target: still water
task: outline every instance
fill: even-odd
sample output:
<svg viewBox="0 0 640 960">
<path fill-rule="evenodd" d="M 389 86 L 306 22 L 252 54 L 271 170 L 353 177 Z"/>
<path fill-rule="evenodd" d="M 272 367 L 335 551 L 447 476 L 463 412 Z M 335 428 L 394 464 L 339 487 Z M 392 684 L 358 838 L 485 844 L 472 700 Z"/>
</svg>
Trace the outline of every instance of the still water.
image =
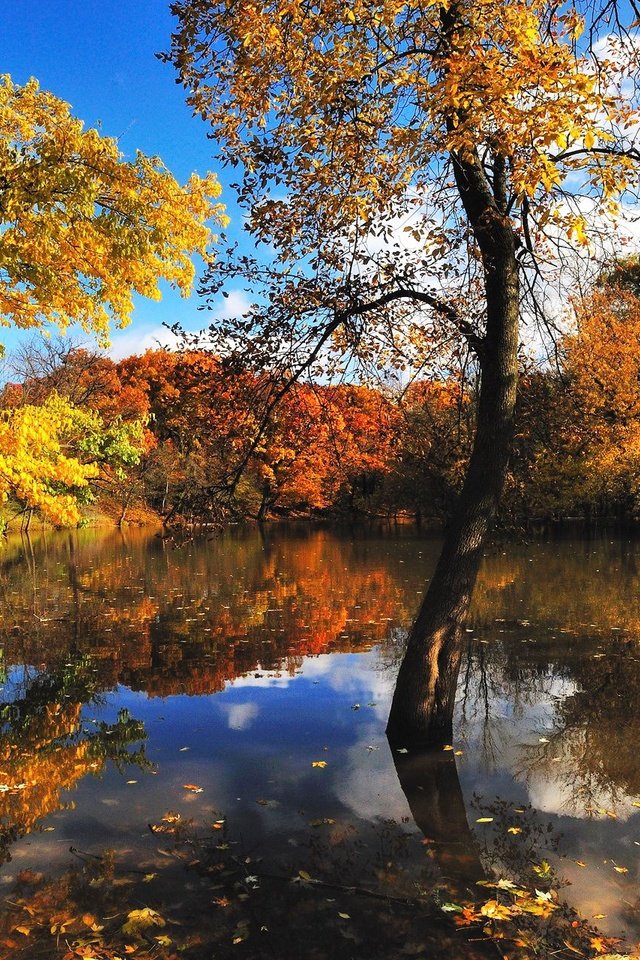
<svg viewBox="0 0 640 960">
<path fill-rule="evenodd" d="M 638 869 L 640 843 L 640 543 L 609 536 L 514 545 L 487 554 L 478 586 L 459 680 L 453 749 L 436 762 L 391 753 L 383 731 L 404 637 L 436 560 L 439 544 L 407 528 L 339 531 L 302 524 L 257 530 L 234 528 L 215 538 L 179 543 L 142 531 L 91 531 L 10 539 L 0 553 L 2 676 L 0 762 L 1 890 L 14 912 L 5 924 L 4 956 L 29 956 L 30 926 L 16 920 L 14 884 L 36 876 L 39 886 L 75 867 L 114 857 L 128 909 L 154 907 L 169 923 L 158 934 L 176 942 L 186 957 L 379 957 L 475 956 L 476 949 L 433 904 L 432 892 L 445 884 L 449 900 L 484 876 L 539 879 L 547 870 L 560 897 L 606 935 L 625 937 L 627 948 L 640 940 Z M 192 837 L 206 834 L 216 853 L 206 864 Z M 190 820 L 177 855 L 173 825 Z"/>
</svg>

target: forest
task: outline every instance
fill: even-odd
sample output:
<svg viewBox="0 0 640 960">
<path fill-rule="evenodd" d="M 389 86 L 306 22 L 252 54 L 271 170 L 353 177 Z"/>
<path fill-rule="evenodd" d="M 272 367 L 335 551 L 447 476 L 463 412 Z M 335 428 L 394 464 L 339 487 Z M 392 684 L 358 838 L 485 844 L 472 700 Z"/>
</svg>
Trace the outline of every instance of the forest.
<svg viewBox="0 0 640 960">
<path fill-rule="evenodd" d="M 0 880 L 8 892 L 0 916 L 0 960 L 210 960 L 215 957 L 249 960 L 389 960 L 396 957 L 628 960 L 640 952 L 640 780 L 637 745 L 638 582 L 637 525 L 640 520 L 640 9 L 634 0 L 174 0 L 162 14 L 141 1 L 86 43 L 77 18 L 92 6 L 49 2 L 57 15 L 31 47 L 14 21 L 18 70 L 0 74 L 0 324 L 8 330 L 0 399 Z M 133 348 L 148 302 L 193 295 L 204 324 L 174 306 L 163 317 L 176 346 L 109 355 L 111 339 L 131 323 Z M 152 70 L 164 72 L 202 143 L 183 144 L 167 86 L 145 87 Z M 92 65 L 68 87 L 74 64 L 54 43 L 74 23 L 68 52 L 99 51 L 105 70 Z M 42 87 L 20 59 L 40 43 L 47 49 Z M 85 99 L 79 112 L 65 98 L 106 92 L 107 123 Z M 127 71 L 144 46 L 144 76 Z"/>
<path fill-rule="evenodd" d="M 73 522 L 162 523 L 166 526 L 213 525 L 245 519 L 382 517 L 414 519 L 436 526 L 445 522 L 456 503 L 470 454 L 476 415 L 478 385 L 473 368 L 447 371 L 440 379 L 414 379 L 404 385 L 292 383 L 271 417 L 260 419 L 282 381 L 237 370 L 209 351 L 187 348 L 172 352 L 160 349 L 115 362 L 103 353 L 56 339 L 30 342 L 6 362 L 8 380 L 2 392 L 4 518 L 9 528 L 25 527 L 38 517 L 56 524 Z M 575 331 L 560 338 L 554 363 L 522 356 L 513 453 L 506 479 L 500 522 L 506 532 L 571 519 L 590 522 L 605 518 L 633 524 L 640 517 L 640 302 L 637 264 L 632 258 L 604 274 L 592 292 L 574 304 Z M 21 435 L 19 450 L 10 446 Z"/>
</svg>

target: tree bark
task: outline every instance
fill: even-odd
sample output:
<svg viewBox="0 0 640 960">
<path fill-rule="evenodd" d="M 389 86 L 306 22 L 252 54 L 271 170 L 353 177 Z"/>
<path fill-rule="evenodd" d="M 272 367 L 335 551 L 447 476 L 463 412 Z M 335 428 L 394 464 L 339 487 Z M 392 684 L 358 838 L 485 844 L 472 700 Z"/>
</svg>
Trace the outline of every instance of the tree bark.
<svg viewBox="0 0 640 960">
<path fill-rule="evenodd" d="M 446 531 L 444 545 L 430 586 L 411 630 L 396 684 L 387 730 L 390 742 L 404 746 L 427 746 L 451 742 L 454 700 L 461 653 L 461 638 L 487 535 L 498 505 L 505 478 L 512 439 L 518 367 L 519 321 L 519 283 L 516 241 L 511 222 L 504 211 L 501 186 L 490 185 L 477 157 L 453 159 L 457 185 L 482 256 L 486 299 L 486 330 L 478 345 L 481 379 L 475 440 L 464 484 L 453 518 Z"/>
</svg>

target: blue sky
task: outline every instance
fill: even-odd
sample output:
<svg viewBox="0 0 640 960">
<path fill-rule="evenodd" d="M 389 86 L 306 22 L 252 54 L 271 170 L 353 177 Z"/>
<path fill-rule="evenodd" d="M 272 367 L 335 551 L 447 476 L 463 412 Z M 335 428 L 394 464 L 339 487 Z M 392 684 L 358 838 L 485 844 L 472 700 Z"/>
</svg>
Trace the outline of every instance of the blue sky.
<svg viewBox="0 0 640 960">
<path fill-rule="evenodd" d="M 148 154 L 158 155 L 179 180 L 184 181 L 192 171 L 214 170 L 225 183 L 212 157 L 212 144 L 206 138 L 207 126 L 198 118 L 193 118 L 184 101 L 184 91 L 175 82 L 172 68 L 159 62 L 154 54 L 168 48 L 172 24 L 168 0 L 0 0 L 0 74 L 9 73 L 18 84 L 33 76 L 45 88 L 72 104 L 74 113 L 89 126 L 99 125 L 104 134 L 118 137 L 123 154 L 133 156 L 137 148 Z M 181 322 L 188 329 L 200 329 L 210 321 L 205 313 L 197 311 L 198 297 L 183 300 L 167 287 L 160 303 L 138 298 L 132 326 L 113 336 L 114 352 L 118 357 L 152 344 L 165 323 Z M 20 336 L 13 331 L 0 329 L 0 341 L 10 350 Z M 231 207 L 232 222 L 229 233 L 234 233 L 240 221 L 236 211 Z M 224 190 L 223 200 L 232 207 L 232 192 Z M 233 306 L 244 307 L 241 296 L 230 299 Z"/>
</svg>

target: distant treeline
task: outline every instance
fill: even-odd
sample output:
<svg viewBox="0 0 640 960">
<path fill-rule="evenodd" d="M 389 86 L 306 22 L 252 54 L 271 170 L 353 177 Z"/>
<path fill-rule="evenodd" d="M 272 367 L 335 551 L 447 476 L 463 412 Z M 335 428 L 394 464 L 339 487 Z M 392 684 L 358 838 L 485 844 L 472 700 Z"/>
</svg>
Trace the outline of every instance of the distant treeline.
<svg viewBox="0 0 640 960">
<path fill-rule="evenodd" d="M 13 362 L 11 380 L 0 395 L 4 433 L 0 433 L 0 471 L 4 484 L 6 518 L 41 514 L 57 523 L 73 522 L 72 502 L 93 503 L 117 522 L 158 518 L 169 524 L 222 522 L 227 519 L 346 514 L 405 515 L 436 521 L 446 518 L 455 502 L 473 440 L 476 392 L 473 381 L 462 377 L 418 380 L 398 391 L 361 385 L 293 384 L 271 411 L 272 401 L 283 385 L 268 376 L 231 368 L 208 351 L 151 351 L 118 362 L 59 340 L 29 344 Z M 640 312 L 634 291 L 612 285 L 598 290 L 578 315 L 578 334 L 562 339 L 554 369 L 523 365 L 515 430 L 515 445 L 504 500 L 503 521 L 508 525 L 573 516 L 636 519 L 640 512 Z M 66 498 L 66 512 L 53 509 L 57 499 Z M 56 444 L 48 436 L 58 418 Z M 73 410 L 82 410 L 85 421 L 74 419 Z"/>
</svg>

